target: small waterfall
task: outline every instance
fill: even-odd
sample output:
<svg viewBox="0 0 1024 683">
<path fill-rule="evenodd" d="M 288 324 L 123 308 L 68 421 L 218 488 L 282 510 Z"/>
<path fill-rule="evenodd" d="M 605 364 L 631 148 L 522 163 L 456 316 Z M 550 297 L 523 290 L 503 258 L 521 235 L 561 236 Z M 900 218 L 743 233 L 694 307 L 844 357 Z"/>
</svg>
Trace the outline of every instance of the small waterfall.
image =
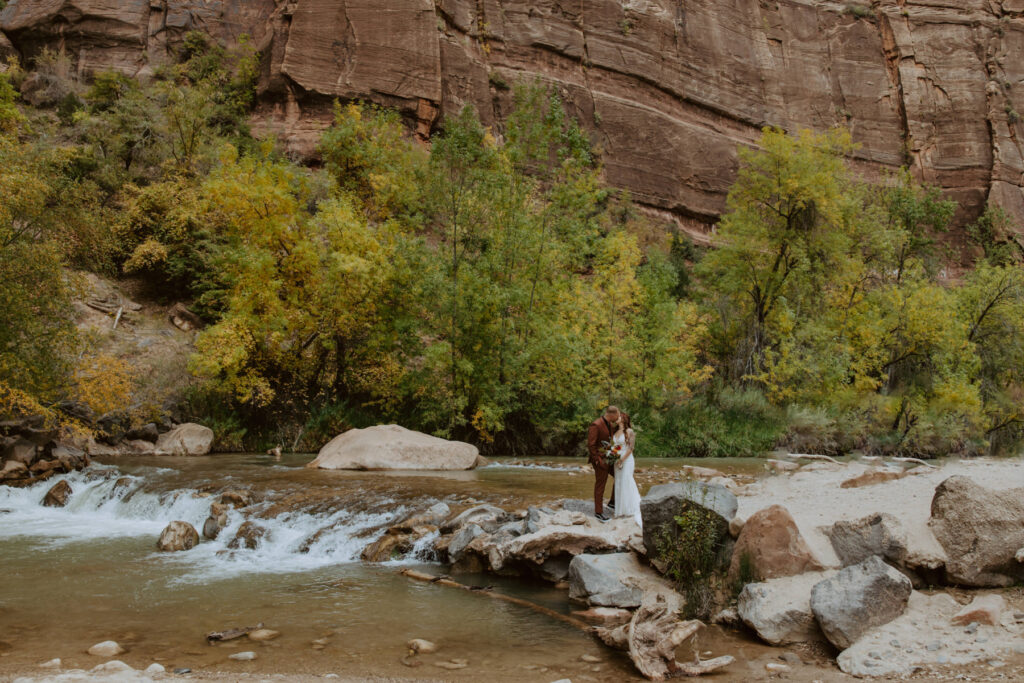
<svg viewBox="0 0 1024 683">
<path fill-rule="evenodd" d="M 275 573 L 301 571 L 359 561 L 362 550 L 385 532 L 388 525 L 408 513 L 410 508 L 384 499 L 365 512 L 340 508 L 324 511 L 322 504 L 311 510 L 295 509 L 271 516 L 266 513 L 273 504 L 272 493 L 265 501 L 240 509 L 229 508 L 227 524 L 214 541 L 203 538 L 197 547 L 185 552 L 163 553 L 155 550 L 155 541 L 169 521 L 180 520 L 190 523 L 201 533 L 215 495 L 188 488 L 152 491 L 154 481 L 173 481 L 174 471 L 151 468 L 140 475 L 125 475 L 112 466 L 94 465 L 83 471 L 66 474 L 24 489 L 0 487 L 0 538 L 29 537 L 44 544 L 59 545 L 99 539 L 136 538 L 151 546 L 154 560 L 180 565 L 179 582 L 192 583 L 246 573 Z M 241 525 L 248 520 L 265 530 L 254 549 L 228 547 Z M 64 478 L 74 491 L 65 508 L 44 507 L 41 503 L 48 489 Z M 403 562 L 430 562 L 436 531 L 418 540 Z"/>
</svg>

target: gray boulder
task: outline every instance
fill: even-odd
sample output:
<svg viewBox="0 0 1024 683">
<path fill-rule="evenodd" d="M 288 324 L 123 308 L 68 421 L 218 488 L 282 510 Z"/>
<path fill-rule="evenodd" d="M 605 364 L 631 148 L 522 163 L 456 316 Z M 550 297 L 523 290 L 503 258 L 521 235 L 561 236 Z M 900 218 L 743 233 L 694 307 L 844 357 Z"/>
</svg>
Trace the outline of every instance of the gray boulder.
<svg viewBox="0 0 1024 683">
<path fill-rule="evenodd" d="M 658 541 L 666 532 L 674 540 L 678 539 L 678 529 L 674 518 L 689 507 L 705 509 L 712 513 L 719 529 L 721 539 L 728 537 L 729 522 L 735 517 L 738 506 L 736 496 L 722 485 L 712 485 L 697 481 L 686 481 L 653 486 L 641 502 L 641 512 L 643 523 L 643 541 L 648 558 L 656 558 L 658 554 Z"/>
<path fill-rule="evenodd" d="M 482 527 L 476 524 L 469 524 L 460 529 L 452 538 L 448 546 L 448 552 L 450 561 L 455 562 L 460 558 L 468 545 L 477 537 L 485 533 Z"/>
<path fill-rule="evenodd" d="M 1024 579 L 1024 565 L 1015 560 L 1016 551 L 1024 545 L 1024 488 L 995 490 L 984 488 L 965 476 L 953 476 L 938 485 L 932 501 L 929 525 L 936 538 L 947 554 L 946 577 L 949 582 L 968 586 L 987 587 L 1008 586 Z"/>
<path fill-rule="evenodd" d="M 899 566 L 903 565 L 907 557 L 907 534 L 897 518 L 889 513 L 877 513 L 855 521 L 842 520 L 835 523 L 826 533 L 843 567 L 857 564 L 873 556 L 879 556 L 891 563 Z"/>
<path fill-rule="evenodd" d="M 811 592 L 815 585 L 830 576 L 832 572 L 814 572 L 748 584 L 742 590 L 737 601 L 737 613 L 741 620 L 756 632 L 761 639 L 773 645 L 784 645 L 794 643 L 821 640 L 822 635 L 810 606 Z"/>
<path fill-rule="evenodd" d="M 644 595 L 640 589 L 625 583 L 631 577 L 635 577 L 641 570 L 639 563 L 631 553 L 615 553 L 602 555 L 580 554 L 573 558 L 569 565 L 568 577 L 570 598 L 584 600 L 595 606 L 628 608 L 639 607 Z"/>
<path fill-rule="evenodd" d="M 843 569 L 834 576 L 815 585 L 811 593 L 811 609 L 826 637 L 839 649 L 846 649 L 872 628 L 888 623 L 903 614 L 912 591 L 912 585 L 909 579 L 876 555 L 858 564 Z"/>
</svg>

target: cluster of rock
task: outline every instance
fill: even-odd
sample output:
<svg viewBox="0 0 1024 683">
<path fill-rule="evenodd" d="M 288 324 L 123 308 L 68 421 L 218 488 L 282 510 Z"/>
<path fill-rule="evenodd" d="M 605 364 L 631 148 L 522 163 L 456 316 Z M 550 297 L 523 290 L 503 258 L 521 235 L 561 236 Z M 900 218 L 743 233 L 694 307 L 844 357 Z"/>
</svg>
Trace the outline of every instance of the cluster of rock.
<svg viewBox="0 0 1024 683">
<path fill-rule="evenodd" d="M 37 419 L 0 421 L 0 484 L 16 487 L 27 487 L 59 474 L 83 469 L 89 462 L 89 455 L 83 451 L 58 441 L 58 430 L 44 427 L 43 420 Z"/>
<path fill-rule="evenodd" d="M 83 446 L 92 455 L 120 456 L 126 455 L 193 456 L 205 455 L 209 453 L 214 439 L 214 432 L 207 427 L 194 423 L 186 423 L 174 425 L 163 423 L 150 423 L 132 428 L 126 415 L 120 414 L 113 416 L 106 416 L 100 420 L 97 436 L 88 440 Z"/>
<path fill-rule="evenodd" d="M 202 537 L 208 540 L 215 540 L 228 525 L 228 510 L 248 508 L 258 501 L 254 493 L 248 490 L 232 490 L 223 492 L 211 502 L 209 515 L 203 524 Z M 168 552 L 186 551 L 198 546 L 201 540 L 200 534 L 189 522 L 177 520 L 169 523 L 162 532 L 157 542 L 157 550 Z M 227 545 L 230 550 L 246 549 L 255 550 L 267 533 L 266 527 L 253 520 L 247 520 L 240 525 Z"/>
<path fill-rule="evenodd" d="M 962 476 L 953 476 L 937 486 L 932 500 L 929 526 L 942 552 L 924 556 L 909 549 L 908 532 L 895 516 L 878 512 L 853 521 L 841 520 L 825 530 L 841 566 L 827 568 L 814 557 L 786 510 L 776 505 L 759 511 L 744 523 L 733 553 L 733 568 L 741 556 L 759 580 L 742 588 L 737 604 L 738 617 L 766 642 L 777 646 L 825 639 L 841 651 L 838 661 L 841 670 L 856 675 L 902 675 L 928 664 L 962 663 L 996 656 L 999 645 L 1021 636 L 1021 626 L 1002 612 L 1001 601 L 981 596 L 965 610 L 948 594 L 926 595 L 915 590 L 915 586 L 942 584 L 981 588 L 1008 586 L 1024 578 L 1024 567 L 1018 549 L 1024 548 L 1024 489 L 989 490 Z"/>
</svg>

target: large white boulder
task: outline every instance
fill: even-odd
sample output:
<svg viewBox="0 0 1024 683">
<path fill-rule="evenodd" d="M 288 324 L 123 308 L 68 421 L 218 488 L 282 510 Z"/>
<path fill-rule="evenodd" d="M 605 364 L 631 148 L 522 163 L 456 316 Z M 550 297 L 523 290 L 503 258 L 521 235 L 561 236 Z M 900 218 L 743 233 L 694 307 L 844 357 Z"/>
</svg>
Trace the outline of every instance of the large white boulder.
<svg viewBox="0 0 1024 683">
<path fill-rule="evenodd" d="M 580 554 L 573 558 L 569 566 L 570 598 L 586 600 L 589 604 L 598 606 L 628 608 L 639 607 L 643 597 L 643 592 L 633 584 L 633 578 L 645 570 L 632 553 L 595 554 Z"/>
<path fill-rule="evenodd" d="M 214 439 L 214 432 L 207 427 L 194 423 L 185 423 L 177 426 L 165 433 L 160 435 L 153 450 L 154 455 L 193 456 L 201 456 L 209 453 Z"/>
<path fill-rule="evenodd" d="M 447 440 L 406 429 L 397 425 L 380 425 L 363 429 L 354 429 L 337 436 L 320 450 L 316 458 L 307 467 L 326 469 L 374 470 L 468 470 L 477 466 L 480 456 L 476 447 L 468 443 Z"/>
</svg>

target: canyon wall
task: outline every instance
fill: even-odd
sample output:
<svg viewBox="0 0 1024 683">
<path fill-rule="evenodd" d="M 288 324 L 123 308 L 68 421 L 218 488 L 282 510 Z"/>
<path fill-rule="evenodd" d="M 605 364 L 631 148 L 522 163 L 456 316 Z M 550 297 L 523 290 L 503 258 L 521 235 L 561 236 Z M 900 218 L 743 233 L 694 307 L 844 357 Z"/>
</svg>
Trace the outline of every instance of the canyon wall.
<svg viewBox="0 0 1024 683">
<path fill-rule="evenodd" d="M 447 115 L 472 102 L 486 122 L 498 125 L 510 106 L 511 83 L 536 77 L 557 87 L 602 148 L 609 182 L 630 191 L 635 199 L 701 235 L 723 210 L 725 195 L 737 169 L 736 146 L 753 142 L 766 124 L 792 130 L 847 125 L 860 145 L 855 164 L 869 176 L 907 164 L 925 181 L 940 185 L 963 205 L 960 222 L 971 219 L 988 203 L 999 204 L 1024 224 L 1024 127 L 1024 0 L 877 0 L 873 3 L 778 0 L 279 0 L 11 0 L 0 14 L 0 52 L 16 50 L 27 60 L 46 47 L 68 50 L 83 75 L 109 67 L 142 77 L 172 54 L 186 32 L 197 29 L 229 42 L 248 34 L 262 52 L 263 66 L 255 130 L 279 133 L 298 154 L 310 154 L 337 98 L 368 99 L 401 109 L 411 128 L 425 139 Z"/>
</svg>

